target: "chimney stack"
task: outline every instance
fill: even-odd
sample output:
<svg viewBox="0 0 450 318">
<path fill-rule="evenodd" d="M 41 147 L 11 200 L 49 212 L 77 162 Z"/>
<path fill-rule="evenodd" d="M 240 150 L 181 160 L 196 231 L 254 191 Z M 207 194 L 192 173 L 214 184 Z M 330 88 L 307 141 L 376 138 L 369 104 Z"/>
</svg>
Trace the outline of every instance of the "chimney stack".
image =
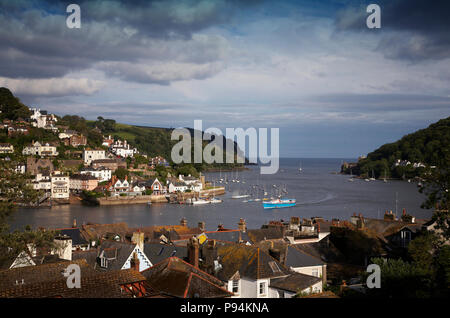
<svg viewBox="0 0 450 318">
<path fill-rule="evenodd" d="M 192 237 L 189 239 L 188 246 L 188 259 L 190 264 L 197 268 L 198 268 L 199 264 L 199 242 L 197 238 L 196 237 Z"/>
<path fill-rule="evenodd" d="M 244 219 L 240 218 L 240 220 L 238 224 L 238 226 L 239 230 L 245 233 L 246 231 L 246 221 Z"/>
<path fill-rule="evenodd" d="M 140 263 L 139 259 L 137 255 L 137 253 L 133 253 L 133 256 L 130 262 L 130 268 L 134 269 L 135 271 L 140 272 Z"/>
<path fill-rule="evenodd" d="M 144 248 L 144 232 L 140 232 L 140 230 L 136 231 L 138 232 L 133 232 L 132 239 L 132 243 L 138 245 L 142 252 Z"/>
<path fill-rule="evenodd" d="M 186 218 L 183 217 L 180 221 L 180 225 L 184 227 L 187 227 L 187 222 Z"/>
<path fill-rule="evenodd" d="M 77 223 L 75 217 L 73 220 L 73 225 L 72 226 L 73 228 L 77 228 Z"/>
<path fill-rule="evenodd" d="M 223 231 L 224 229 L 224 228 L 223 224 L 219 224 L 217 230 L 218 231 Z"/>
<path fill-rule="evenodd" d="M 199 222 L 198 225 L 199 230 L 203 232 L 205 231 L 205 222 L 201 221 L 203 222 Z"/>
</svg>

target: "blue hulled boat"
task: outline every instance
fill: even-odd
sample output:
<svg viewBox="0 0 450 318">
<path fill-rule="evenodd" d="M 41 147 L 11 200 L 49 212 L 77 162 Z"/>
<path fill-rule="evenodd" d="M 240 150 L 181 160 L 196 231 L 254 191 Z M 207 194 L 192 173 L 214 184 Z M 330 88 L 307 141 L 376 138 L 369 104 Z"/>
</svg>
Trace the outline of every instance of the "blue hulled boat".
<svg viewBox="0 0 450 318">
<path fill-rule="evenodd" d="M 296 205 L 296 199 L 276 199 L 274 200 L 263 202 L 263 205 L 264 209 L 269 209 L 282 208 L 291 207 Z"/>
</svg>

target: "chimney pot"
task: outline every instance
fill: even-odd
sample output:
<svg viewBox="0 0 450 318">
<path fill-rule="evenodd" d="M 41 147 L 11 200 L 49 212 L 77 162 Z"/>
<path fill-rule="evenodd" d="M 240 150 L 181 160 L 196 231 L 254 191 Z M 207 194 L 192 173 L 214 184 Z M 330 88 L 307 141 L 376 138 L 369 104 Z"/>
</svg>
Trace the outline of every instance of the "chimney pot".
<svg viewBox="0 0 450 318">
<path fill-rule="evenodd" d="M 133 257 L 130 262 L 130 268 L 134 269 L 135 271 L 140 272 L 140 263 L 139 259 L 137 255 L 137 253 L 133 253 Z"/>
</svg>

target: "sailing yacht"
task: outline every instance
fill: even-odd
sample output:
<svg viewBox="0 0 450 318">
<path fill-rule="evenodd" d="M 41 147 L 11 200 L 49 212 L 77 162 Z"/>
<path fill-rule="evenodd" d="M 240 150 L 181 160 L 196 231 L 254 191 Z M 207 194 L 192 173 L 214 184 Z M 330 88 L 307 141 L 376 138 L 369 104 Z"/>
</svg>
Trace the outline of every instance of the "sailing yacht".
<svg viewBox="0 0 450 318">
<path fill-rule="evenodd" d="M 353 174 L 352 173 L 352 169 L 350 169 L 350 179 L 349 177 L 348 181 L 353 182 L 354 182 Z"/>
<path fill-rule="evenodd" d="M 302 163 L 300 160 L 300 165 L 298 170 L 301 172 L 302 170 Z"/>
<path fill-rule="evenodd" d="M 372 168 L 372 177 L 368 180 L 373 181 L 377 180 L 374 178 L 374 172 Z"/>
</svg>

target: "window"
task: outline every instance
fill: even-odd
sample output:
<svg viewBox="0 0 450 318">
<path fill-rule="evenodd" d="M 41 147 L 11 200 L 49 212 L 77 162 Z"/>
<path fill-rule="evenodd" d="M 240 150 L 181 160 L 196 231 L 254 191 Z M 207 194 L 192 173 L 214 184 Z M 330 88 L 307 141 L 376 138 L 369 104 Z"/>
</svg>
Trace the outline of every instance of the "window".
<svg viewBox="0 0 450 318">
<path fill-rule="evenodd" d="M 232 285 L 232 292 L 236 294 L 239 294 L 239 280 L 233 280 Z"/>
<path fill-rule="evenodd" d="M 259 285 L 259 293 L 260 295 L 264 295 L 265 294 L 266 284 L 265 282 L 261 282 Z"/>
<path fill-rule="evenodd" d="M 270 267 L 274 273 L 281 272 L 281 270 L 276 262 L 272 261 L 271 261 L 268 263 Z"/>
<path fill-rule="evenodd" d="M 100 260 L 101 262 L 100 266 L 104 268 L 107 268 L 108 266 L 108 259 L 107 261 L 106 257 L 101 257 Z"/>
</svg>

